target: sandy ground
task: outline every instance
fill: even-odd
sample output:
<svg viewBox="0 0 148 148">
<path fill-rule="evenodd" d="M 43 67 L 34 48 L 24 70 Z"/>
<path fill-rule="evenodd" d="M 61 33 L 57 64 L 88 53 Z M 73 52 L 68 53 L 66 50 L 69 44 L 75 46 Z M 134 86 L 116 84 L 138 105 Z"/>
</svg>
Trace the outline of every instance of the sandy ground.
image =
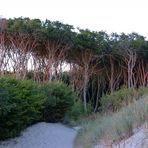
<svg viewBox="0 0 148 148">
<path fill-rule="evenodd" d="M 145 124 L 145 125 L 139 128 L 140 129 L 135 129 L 134 133 L 135 134 L 127 139 L 121 141 L 120 143 L 116 144 L 108 144 L 110 143 L 106 144 L 108 145 L 104 144 L 95 145 L 94 148 L 148 148 L 148 124 Z"/>
<path fill-rule="evenodd" d="M 74 141 L 77 131 L 74 129 L 69 128 L 61 124 L 57 123 L 56 124 L 48 123 L 41 122 L 41 123 L 36 124 L 28 128 L 22 132 L 21 136 L 4 142 L 0 142 L 0 148 L 73 148 L 73 145 Z"/>
<path fill-rule="evenodd" d="M 125 140 L 120 142 L 120 148 L 148 148 L 148 129 L 144 128 L 142 128 L 132 136 L 129 138 Z M 117 148 L 119 147 L 119 143 L 118 145 L 116 145 L 112 148 Z"/>
<path fill-rule="evenodd" d="M 56 124 L 48 123 L 41 122 L 41 123 L 36 124 L 28 128 L 22 132 L 21 136 L 13 139 L 7 140 L 9 141 L 0 142 L 0 148 L 73 148 L 73 145 L 75 137 L 77 133 L 77 130 L 79 130 L 79 126 L 78 128 L 76 127 L 75 129 L 69 128 L 61 124 L 57 123 Z M 122 141 L 118 144 L 114 144 L 113 143 L 112 148 L 148 148 L 148 126 L 143 126 L 143 127 L 136 130 L 134 135 Z M 94 148 L 111 148 L 111 146 L 110 145 L 106 146 L 108 145 L 98 144 L 100 145 L 95 145 Z"/>
</svg>

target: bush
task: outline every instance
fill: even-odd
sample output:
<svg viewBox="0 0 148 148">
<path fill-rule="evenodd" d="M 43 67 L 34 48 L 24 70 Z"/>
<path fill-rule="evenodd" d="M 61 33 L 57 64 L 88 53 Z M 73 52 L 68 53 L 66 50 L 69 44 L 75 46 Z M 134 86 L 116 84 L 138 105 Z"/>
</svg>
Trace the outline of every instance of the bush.
<svg viewBox="0 0 148 148">
<path fill-rule="evenodd" d="M 104 113 L 105 112 L 115 112 L 119 110 L 120 108 L 129 104 L 135 100 L 139 99 L 142 95 L 146 94 L 146 92 L 148 92 L 146 88 L 140 88 L 136 90 L 134 89 L 121 88 L 121 89 L 110 94 L 108 94 L 102 97 L 100 103 L 101 103 L 101 107 Z"/>
<path fill-rule="evenodd" d="M 70 120 L 72 120 L 76 121 L 77 120 L 82 116 L 86 115 L 86 112 L 85 112 L 83 103 L 80 101 L 76 101 L 69 111 L 68 114 Z"/>
<path fill-rule="evenodd" d="M 53 81 L 55 82 L 49 82 L 48 84 L 42 85 L 41 90 L 44 96 L 45 100 L 44 105 L 43 103 L 43 108 L 42 112 L 43 116 L 43 120 L 47 122 L 54 122 L 63 121 L 66 114 L 71 108 L 72 107 L 74 103 L 75 95 L 73 91 L 65 84 L 61 82 Z"/>
<path fill-rule="evenodd" d="M 0 140 L 2 140 L 8 138 L 13 137 L 19 134 L 20 131 L 27 126 L 38 120 L 40 120 L 40 113 L 39 111 L 41 108 L 43 101 L 40 94 L 39 95 L 39 90 L 36 84 L 35 85 L 32 81 L 22 80 L 24 81 L 13 79 L 15 78 L 0 78 Z"/>
<path fill-rule="evenodd" d="M 70 84 L 70 77 L 68 72 L 63 72 L 61 75 L 61 81 L 68 85 Z"/>
</svg>

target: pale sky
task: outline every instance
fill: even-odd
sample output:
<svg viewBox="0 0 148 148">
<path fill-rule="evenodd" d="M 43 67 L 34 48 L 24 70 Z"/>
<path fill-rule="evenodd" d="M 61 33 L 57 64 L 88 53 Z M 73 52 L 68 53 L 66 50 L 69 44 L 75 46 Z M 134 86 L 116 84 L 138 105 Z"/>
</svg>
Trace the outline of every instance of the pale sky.
<svg viewBox="0 0 148 148">
<path fill-rule="evenodd" d="M 117 33 L 123 32 L 127 33 L 136 32 L 148 38 L 148 0 L 0 0 L 0 15 L 7 18 L 20 17 L 20 16 L 34 18 L 39 18 L 43 20 L 48 19 L 52 21 L 58 20 L 64 23 L 67 23 L 75 27 L 79 27 L 83 29 L 88 28 L 92 30 L 99 31 L 103 30 L 109 33 L 114 32 L 119 32 Z"/>
</svg>

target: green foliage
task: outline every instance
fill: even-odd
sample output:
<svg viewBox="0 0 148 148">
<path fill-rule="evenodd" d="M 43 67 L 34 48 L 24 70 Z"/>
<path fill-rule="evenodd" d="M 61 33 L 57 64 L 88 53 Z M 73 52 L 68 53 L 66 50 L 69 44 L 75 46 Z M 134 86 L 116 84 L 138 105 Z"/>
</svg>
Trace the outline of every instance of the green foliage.
<svg viewBox="0 0 148 148">
<path fill-rule="evenodd" d="M 41 20 L 37 19 L 32 19 L 20 17 L 19 18 L 9 19 L 7 23 L 7 31 L 13 33 L 29 34 L 31 34 L 37 30 L 41 29 L 42 25 L 42 24 Z"/>
<path fill-rule="evenodd" d="M 84 110 L 84 106 L 82 102 L 80 101 L 76 101 L 72 107 L 71 108 L 71 109 L 68 114 L 70 118 L 70 119 L 75 120 L 77 120 L 81 117 L 87 114 L 86 113 Z"/>
<path fill-rule="evenodd" d="M 45 100 L 44 104 L 43 105 L 43 120 L 48 122 L 52 122 L 63 121 L 64 118 L 66 114 L 71 108 L 74 103 L 75 95 L 74 93 L 68 86 L 61 82 L 57 82 L 56 81 L 52 82 L 49 82 L 49 83 L 42 86 L 41 90 L 44 96 Z"/>
<path fill-rule="evenodd" d="M 141 96 L 147 92 L 147 88 L 142 88 L 142 87 L 136 90 L 134 89 L 121 88 L 121 89 L 110 94 L 108 94 L 102 97 L 100 103 L 101 103 L 101 107 L 104 112 L 113 112 L 117 111 L 122 107 L 127 105 L 137 99 Z"/>
<path fill-rule="evenodd" d="M 28 80 L 33 80 L 33 71 L 29 71 L 28 73 L 27 71 L 26 78 Z"/>
<path fill-rule="evenodd" d="M 67 42 L 72 43 L 70 42 L 74 39 L 72 39 L 75 34 L 73 31 L 73 29 L 74 29 L 72 25 L 64 24 L 58 21 L 50 22 L 52 21 L 46 20 L 44 24 L 46 26 L 45 30 L 46 29 L 47 36 L 49 40 L 55 41 L 59 40 L 58 41 L 65 43 Z"/>
<path fill-rule="evenodd" d="M 90 50 L 88 51 L 93 52 L 97 54 L 100 53 L 107 48 L 108 48 L 108 42 L 107 44 L 108 39 L 108 35 L 104 32 L 99 31 L 101 32 L 90 31 L 89 29 L 83 30 L 84 29 L 79 29 L 80 33 L 77 34 L 75 41 L 75 47 L 79 52 L 79 53 L 84 51 L 86 50 Z"/>
<path fill-rule="evenodd" d="M 8 77 L 8 78 L 4 77 L 6 78 L 0 78 L 0 134 L 0 140 L 2 140 L 8 138 L 13 137 L 19 134 L 22 129 L 35 122 L 41 120 L 49 122 L 55 122 L 64 121 L 67 114 L 71 119 L 71 116 L 75 118 L 81 114 L 82 114 L 82 104 L 74 104 L 74 100 L 77 98 L 74 92 L 65 84 L 61 82 L 53 81 L 55 82 L 50 82 L 47 84 L 38 85 L 29 80 L 19 80 L 12 78 Z M 76 110 L 76 106 L 77 108 L 78 106 L 77 111 Z"/>
<path fill-rule="evenodd" d="M 32 81 L 28 81 L 24 80 L 24 81 L 13 79 L 15 78 L 0 78 L 0 134 L 0 140 L 11 137 L 16 136 L 22 129 L 36 121 L 40 119 L 40 114 L 39 110 L 41 109 L 43 101 L 40 94 L 39 93 L 37 85 L 35 85 Z"/>
<path fill-rule="evenodd" d="M 68 85 L 70 84 L 70 74 L 67 72 L 63 72 L 60 76 L 61 81 Z"/>
<path fill-rule="evenodd" d="M 4 116 L 2 115 L 7 115 L 11 110 L 14 106 L 15 108 L 15 103 L 11 103 L 10 105 L 10 99 L 9 101 L 10 96 L 8 91 L 4 89 L 1 88 L 0 91 L 0 117 Z"/>
</svg>

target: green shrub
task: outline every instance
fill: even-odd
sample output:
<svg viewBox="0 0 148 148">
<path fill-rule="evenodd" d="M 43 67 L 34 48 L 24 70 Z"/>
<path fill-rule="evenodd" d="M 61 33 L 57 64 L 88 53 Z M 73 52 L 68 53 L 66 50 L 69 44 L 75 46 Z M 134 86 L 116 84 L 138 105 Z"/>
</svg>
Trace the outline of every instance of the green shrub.
<svg viewBox="0 0 148 148">
<path fill-rule="evenodd" d="M 70 113 L 70 117 L 74 119 L 75 120 L 76 120 L 81 116 L 85 114 L 84 107 L 82 103 L 83 102 L 78 101 L 76 102 L 75 103 L 72 107 Z"/>
<path fill-rule="evenodd" d="M 44 95 L 45 101 L 43 105 L 43 111 L 42 109 L 43 116 L 43 120 L 48 122 L 52 122 L 63 121 L 64 118 L 67 112 L 70 110 L 74 103 L 75 95 L 74 93 L 68 86 L 61 82 L 53 81 L 55 82 L 49 82 L 48 84 L 42 85 L 41 90 Z"/>
<path fill-rule="evenodd" d="M 119 110 L 120 108 L 129 104 L 135 100 L 139 99 L 142 95 L 146 93 L 147 89 L 145 88 L 133 89 L 121 88 L 121 89 L 110 94 L 108 94 L 102 97 L 100 103 L 101 103 L 101 107 L 104 113 L 105 112 L 115 112 Z"/>
<path fill-rule="evenodd" d="M 68 72 L 64 72 L 59 75 L 59 79 L 63 82 L 68 85 L 70 84 L 70 77 Z"/>
<path fill-rule="evenodd" d="M 40 111 L 43 101 L 40 94 L 39 95 L 39 90 L 36 84 L 35 85 L 32 81 L 28 81 L 24 80 L 23 81 L 14 79 L 15 78 L 0 78 L 0 140 L 16 136 L 22 129 L 36 121 L 40 119 Z"/>
<path fill-rule="evenodd" d="M 80 101 L 76 101 L 72 107 L 71 108 L 69 112 L 68 113 L 69 118 L 72 120 L 77 120 L 82 116 L 86 115 L 86 112 L 84 110 L 84 106 L 82 102 Z"/>
<path fill-rule="evenodd" d="M 33 80 L 33 75 L 34 75 L 33 71 L 29 71 L 28 73 L 27 71 L 26 78 L 28 80 Z"/>
</svg>

